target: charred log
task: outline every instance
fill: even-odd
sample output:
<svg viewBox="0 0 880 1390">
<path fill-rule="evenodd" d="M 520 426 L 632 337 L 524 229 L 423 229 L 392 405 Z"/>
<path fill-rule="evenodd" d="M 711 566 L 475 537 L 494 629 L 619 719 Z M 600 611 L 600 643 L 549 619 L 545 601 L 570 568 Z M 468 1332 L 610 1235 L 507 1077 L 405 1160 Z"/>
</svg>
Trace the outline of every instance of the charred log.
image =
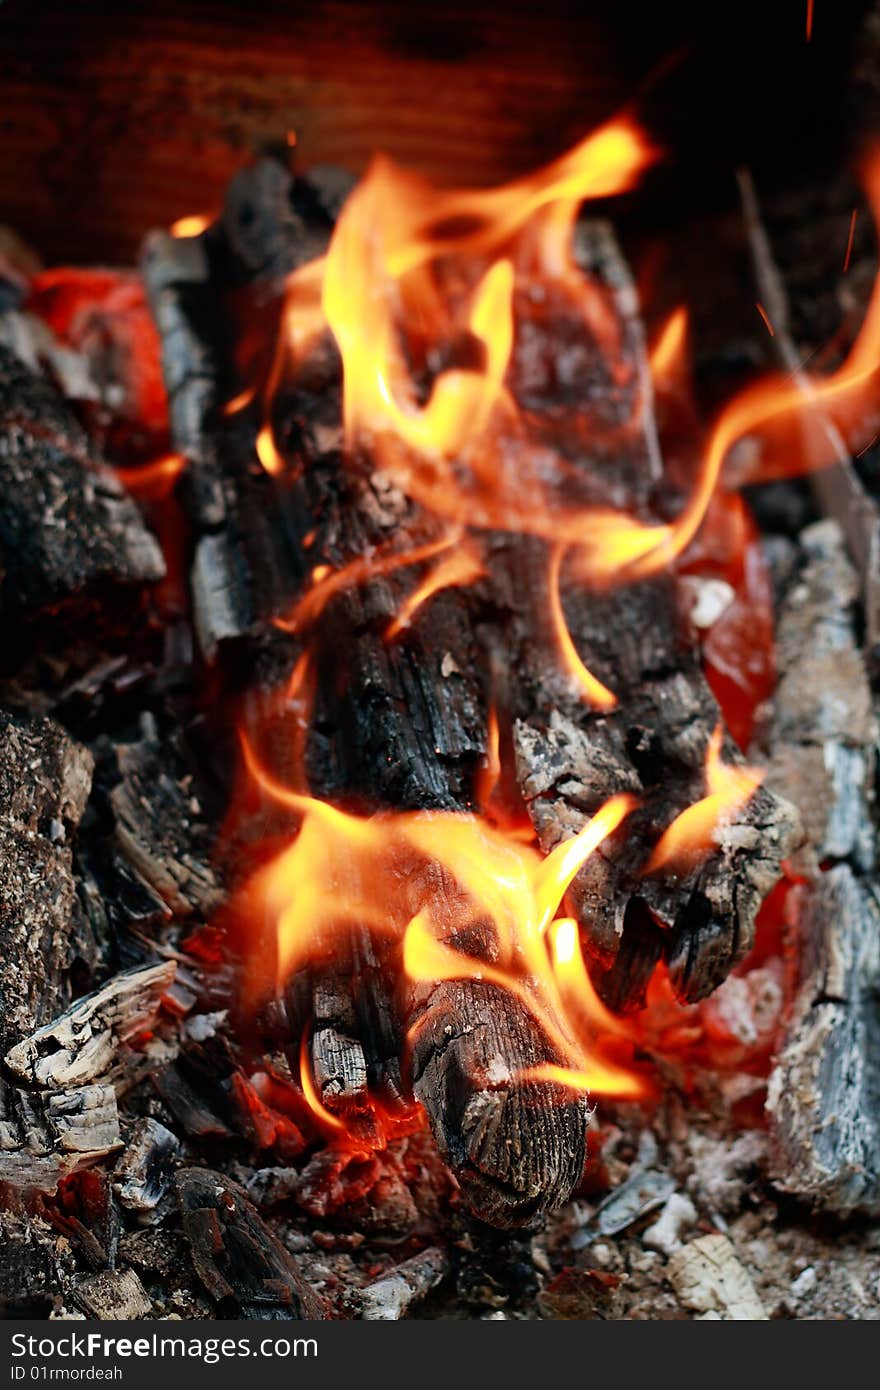
<svg viewBox="0 0 880 1390">
<path fill-rule="evenodd" d="M 92 758 L 87 750 L 70 739 L 60 726 L 48 719 L 20 722 L 0 712 L 0 942 L 6 967 L 0 986 L 0 1047 L 4 1050 L 63 1008 L 78 909 L 70 843 L 84 812 L 91 784 Z"/>
<path fill-rule="evenodd" d="M 6 617 L 20 622 L 52 606 L 86 602 L 97 590 L 130 589 L 163 578 L 165 569 L 161 551 L 120 482 L 97 455 L 66 403 L 47 379 L 35 375 L 6 348 L 0 347 L 0 551 L 3 573 L 0 597 Z"/>
<path fill-rule="evenodd" d="M 821 876 L 808 916 L 803 980 L 792 1021 L 767 1093 L 774 1149 L 770 1172 L 779 1188 L 843 1216 L 860 1209 L 875 1214 L 880 1210 L 880 1127 L 876 1113 L 880 1081 L 878 996 L 880 992 L 880 906 L 876 886 L 857 879 L 849 867 L 841 864 Z"/>
</svg>

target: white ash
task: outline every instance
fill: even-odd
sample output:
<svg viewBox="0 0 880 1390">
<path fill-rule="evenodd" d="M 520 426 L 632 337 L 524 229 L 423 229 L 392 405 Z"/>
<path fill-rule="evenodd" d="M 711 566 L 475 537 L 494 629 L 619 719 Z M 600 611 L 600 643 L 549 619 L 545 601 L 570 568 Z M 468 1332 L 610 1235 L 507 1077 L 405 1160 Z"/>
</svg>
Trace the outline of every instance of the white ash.
<svg viewBox="0 0 880 1390">
<path fill-rule="evenodd" d="M 667 1200 L 657 1220 L 643 1232 L 642 1243 L 650 1249 L 658 1251 L 668 1257 L 683 1246 L 682 1233 L 696 1223 L 697 1213 L 693 1203 L 688 1196 L 679 1192 L 673 1192 Z"/>
<path fill-rule="evenodd" d="M 688 1143 L 693 1171 L 687 1182 L 688 1193 L 712 1211 L 730 1215 L 737 1213 L 757 1170 L 764 1172 L 768 1150 L 767 1138 L 760 1130 L 744 1131 L 734 1139 L 711 1136 L 695 1131 L 688 1136 Z"/>
<path fill-rule="evenodd" d="M 695 628 L 703 630 L 710 628 L 715 624 L 734 599 L 735 593 L 731 585 L 723 580 L 710 578 L 705 580 L 694 576 L 686 576 L 679 582 L 691 622 Z"/>
<path fill-rule="evenodd" d="M 749 1273 L 739 1259 L 729 1239 L 723 1234 L 700 1236 L 673 1254 L 667 1268 L 668 1277 L 682 1305 L 696 1312 L 727 1320 L 767 1320 L 768 1315 L 761 1302 Z"/>
</svg>

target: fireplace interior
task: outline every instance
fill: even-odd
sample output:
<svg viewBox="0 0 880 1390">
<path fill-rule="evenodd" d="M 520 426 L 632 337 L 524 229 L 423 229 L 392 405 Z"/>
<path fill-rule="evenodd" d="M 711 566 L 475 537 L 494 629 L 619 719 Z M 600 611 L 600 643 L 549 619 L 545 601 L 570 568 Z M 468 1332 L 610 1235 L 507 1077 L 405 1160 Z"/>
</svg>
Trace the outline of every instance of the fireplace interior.
<svg viewBox="0 0 880 1390">
<path fill-rule="evenodd" d="M 876 1318 L 880 1313 L 880 924 L 876 796 L 880 627 L 880 322 L 876 227 L 880 211 L 880 11 L 875 4 L 673 5 L 565 6 L 164 3 L 118 9 L 10 3 L 0 8 L 0 624 L 0 1230 L 0 1304 L 6 1316 L 326 1318 Z"/>
</svg>

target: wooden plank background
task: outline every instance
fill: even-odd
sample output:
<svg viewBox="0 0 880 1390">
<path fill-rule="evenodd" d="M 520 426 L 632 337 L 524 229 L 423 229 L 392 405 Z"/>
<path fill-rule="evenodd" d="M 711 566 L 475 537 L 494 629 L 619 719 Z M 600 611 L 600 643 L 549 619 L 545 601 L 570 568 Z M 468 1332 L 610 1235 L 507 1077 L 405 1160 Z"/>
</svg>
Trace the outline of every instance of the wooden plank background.
<svg viewBox="0 0 880 1390">
<path fill-rule="evenodd" d="M 853 29 L 864 5 L 816 0 L 813 43 L 804 42 L 805 0 L 714 4 L 668 0 L 566 4 L 548 0 L 500 5 L 487 0 L 364 4 L 351 0 L 249 0 L 167 0 L 111 6 L 86 0 L 8 0 L 0 6 L 0 220 L 17 228 L 48 260 L 130 260 L 146 227 L 216 206 L 227 178 L 253 149 L 296 130 L 300 155 L 307 163 L 334 161 L 360 171 L 377 148 L 448 183 L 485 183 L 521 172 L 560 151 L 631 98 L 638 99 L 680 156 L 679 190 L 708 184 L 740 154 L 776 145 L 782 152 L 825 140 L 835 123 L 835 97 Z"/>
</svg>

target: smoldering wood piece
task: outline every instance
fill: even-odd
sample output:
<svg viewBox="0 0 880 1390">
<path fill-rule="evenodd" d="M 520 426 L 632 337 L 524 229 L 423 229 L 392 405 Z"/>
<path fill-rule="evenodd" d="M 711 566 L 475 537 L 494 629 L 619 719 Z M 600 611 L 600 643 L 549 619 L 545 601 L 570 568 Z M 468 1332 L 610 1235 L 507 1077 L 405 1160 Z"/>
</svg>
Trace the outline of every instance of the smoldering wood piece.
<svg viewBox="0 0 880 1390">
<path fill-rule="evenodd" d="M 87 749 L 73 741 L 51 718 L 23 721 L 0 712 L 0 944 L 4 968 L 0 977 L 0 1047 L 4 1050 L 61 1010 L 67 1002 L 67 968 L 72 957 L 78 909 L 71 843 L 84 811 L 91 787 L 93 760 Z"/>
<path fill-rule="evenodd" d="M 805 923 L 801 987 L 776 1066 L 770 1078 L 767 1103 L 772 1141 L 771 1177 L 780 1188 L 824 1209 L 844 1216 L 858 1209 L 876 1215 L 880 1212 L 880 1120 L 877 1108 L 880 1078 L 880 896 L 874 883 L 857 878 L 848 865 L 838 865 L 819 877 Z"/>
<path fill-rule="evenodd" d="M 105 1271 L 79 1281 L 73 1291 L 73 1299 L 87 1316 L 98 1320 L 129 1321 L 149 1317 L 153 1311 L 153 1305 L 139 1277 L 132 1269 Z"/>
<path fill-rule="evenodd" d="M 581 700 L 549 634 L 548 547 L 532 538 L 504 537 L 495 541 L 493 564 L 506 651 L 501 654 L 513 714 L 518 783 L 544 850 L 575 834 L 610 795 L 626 790 L 639 798 L 640 807 L 583 868 L 569 893 L 592 956 L 591 972 L 604 999 L 617 1010 L 638 1005 L 657 960 L 666 957 L 679 995 L 691 1001 L 710 992 L 750 947 L 759 902 L 774 882 L 795 834 L 791 811 L 762 791 L 719 837 L 719 849 L 688 876 L 643 873 L 650 849 L 677 814 L 705 794 L 705 748 L 721 715 L 701 671 L 696 643 L 680 615 L 674 582 L 663 576 L 596 593 L 563 576 L 563 606 L 572 640 L 586 667 L 617 696 L 618 706 L 610 715 L 595 713 Z M 576 254 L 607 329 L 578 364 L 576 398 L 589 404 L 569 414 L 565 438 L 590 502 L 619 507 L 646 520 L 657 519 L 660 466 L 644 337 L 631 275 L 609 228 L 590 222 L 578 224 Z M 554 317 L 542 318 L 533 312 L 527 339 L 514 363 L 514 390 L 542 429 L 551 428 L 558 412 L 558 376 L 570 370 L 566 341 Z M 729 738 L 723 751 L 727 761 L 741 761 Z"/>
<path fill-rule="evenodd" d="M 281 290 L 286 276 L 297 266 L 319 257 L 326 249 L 328 237 L 343 202 L 355 181 L 345 170 L 322 169 L 295 177 L 289 165 L 289 151 L 279 157 L 265 156 L 237 172 L 228 185 L 220 219 L 230 263 L 229 270 L 231 279 Z"/>
<path fill-rule="evenodd" d="M 321 973 L 316 977 L 311 991 L 312 1013 L 311 1055 L 314 1080 L 323 1104 L 333 1113 L 345 1117 L 350 1124 L 369 1111 L 367 1063 L 362 1043 L 357 1036 L 357 1025 L 350 981 Z"/>
<path fill-rule="evenodd" d="M 438 1247 L 430 1247 L 398 1265 L 357 1293 L 357 1304 L 362 1320 L 398 1320 L 406 1316 L 409 1310 L 442 1282 L 452 1268 L 448 1253 Z"/>
<path fill-rule="evenodd" d="M 175 1180 L 184 1229 L 189 1241 L 194 1266 L 209 1295 L 220 1304 L 234 1304 L 242 1317 L 256 1319 L 320 1319 L 326 1315 L 321 1300 L 305 1281 L 290 1254 L 268 1229 L 240 1186 L 220 1174 L 205 1168 L 180 1169 Z"/>
<path fill-rule="evenodd" d="M 175 1134 L 157 1120 L 147 1117 L 138 1121 L 128 1136 L 124 1151 L 113 1172 L 112 1183 L 122 1205 L 132 1211 L 142 1214 L 154 1211 L 169 1188 L 176 1160 L 180 1151 L 180 1142 Z"/>
<path fill-rule="evenodd" d="M 0 555 L 3 573 L 0 598 L 6 617 L 20 621 L 59 604 L 85 604 L 95 593 L 159 581 L 166 572 L 161 550 L 123 486 L 96 453 L 78 422 L 50 381 L 33 373 L 10 351 L 0 345 Z"/>
<path fill-rule="evenodd" d="M 427 1112 L 441 1153 L 461 1186 L 470 1210 L 493 1226 L 512 1227 L 530 1224 L 567 1199 L 582 1174 L 585 1154 L 586 1101 L 551 1085 L 528 1082 L 521 1074 L 546 1061 L 559 1061 L 524 1005 L 506 991 L 474 980 L 443 982 L 428 991 L 413 1013 L 412 1078 L 414 1092 Z"/>
<path fill-rule="evenodd" d="M 235 1132 L 238 1113 L 231 1092 L 236 1063 L 224 1032 L 207 1036 L 202 1042 L 190 1043 L 180 1057 L 154 1074 L 153 1085 L 185 1132 L 197 1139 L 231 1138 Z"/>
<path fill-rule="evenodd" d="M 115 1092 L 111 1085 L 99 1084 L 45 1093 L 21 1090 L 0 1081 L 0 1182 L 21 1188 L 34 1188 L 52 1193 L 65 1175 L 94 1163 L 122 1146 Z"/>
<path fill-rule="evenodd" d="M 176 963 L 172 960 L 119 974 L 98 990 L 79 1000 L 62 1015 L 11 1048 L 4 1058 L 7 1071 L 23 1084 L 49 1089 L 81 1085 L 113 1071 L 120 1048 L 129 1040 L 153 1025 L 163 995 L 171 986 L 176 973 Z"/>
<path fill-rule="evenodd" d="M 855 606 L 859 591 L 858 578 L 848 558 L 841 529 L 831 520 L 813 524 L 800 534 L 799 567 L 787 586 L 778 611 L 776 634 L 777 681 L 769 739 L 771 756 L 767 785 L 785 796 L 798 807 L 808 838 L 819 862 L 849 859 L 862 873 L 872 870 L 875 860 L 873 813 L 878 732 L 867 669 L 855 628 Z"/>
<path fill-rule="evenodd" d="M 731 822 L 718 828 L 712 853 L 688 873 L 645 872 L 651 849 L 678 814 L 705 795 L 706 747 L 721 716 L 698 665 L 694 649 L 682 641 L 671 582 L 652 580 L 602 594 L 567 595 L 566 610 L 572 635 L 586 666 L 618 695 L 618 707 L 607 715 L 589 714 L 573 699 L 538 699 L 538 713 L 518 720 L 514 732 L 518 781 L 543 848 L 548 850 L 577 832 L 611 795 L 625 790 L 639 798 L 639 807 L 590 859 L 574 880 L 569 896 L 594 959 L 591 973 L 608 1005 L 620 1009 L 639 1003 L 656 960 L 665 956 L 678 995 L 692 1002 L 711 992 L 750 948 L 759 905 L 779 876 L 782 861 L 802 839 L 795 808 L 762 786 Z M 721 756 L 727 764 L 744 761 L 732 741 L 725 738 Z M 538 671 L 538 689 L 549 680 Z"/>
<path fill-rule="evenodd" d="M 241 554 L 242 536 L 229 514 L 228 486 L 217 450 L 224 403 L 255 383 L 238 381 L 232 350 L 236 330 L 228 315 L 228 295 L 239 290 L 255 292 L 255 312 L 258 316 L 281 295 L 285 276 L 296 266 L 321 254 L 351 180 L 343 171 L 316 170 L 314 177 L 294 177 L 283 161 L 268 156 L 239 171 L 231 181 L 219 217 L 200 236 L 178 237 L 156 230 L 143 243 L 142 270 L 162 342 L 163 372 L 169 397 L 173 442 L 189 463 L 180 492 L 201 537 L 197 543 L 193 582 L 197 622 L 204 647 L 212 656 L 217 641 L 240 635 L 264 612 L 251 602 L 247 590 L 247 558 Z M 264 332 L 267 342 L 273 338 L 278 325 L 272 320 Z"/>
<path fill-rule="evenodd" d="M 610 795 L 624 790 L 640 797 L 640 808 L 580 872 L 569 894 L 593 957 L 592 972 L 604 999 L 617 1010 L 637 1005 L 656 962 L 665 955 L 678 993 L 687 1000 L 700 999 L 719 984 L 752 943 L 755 914 L 798 835 L 792 810 L 763 790 L 719 837 L 719 849 L 696 871 L 680 879 L 668 872 L 644 876 L 648 852 L 677 814 L 705 794 L 705 747 L 721 715 L 702 673 L 696 644 L 680 613 L 674 581 L 663 576 L 597 592 L 563 578 L 563 608 L 573 643 L 589 671 L 611 690 L 619 703 L 611 714 L 592 713 L 579 696 L 549 635 L 548 554 L 543 542 L 506 536 L 495 541 L 493 571 L 508 651 L 503 658 L 512 712 L 518 783 L 544 850 L 575 834 Z M 590 455 L 593 437 L 611 436 L 612 446 L 600 446 L 598 464 L 613 474 L 605 501 L 650 520 L 656 514 L 658 477 L 652 398 L 635 295 L 626 267 L 608 230 L 582 226 L 581 266 L 599 291 L 616 330 L 598 363 L 585 362 L 581 390 L 588 399 L 590 372 L 612 374 L 627 384 L 613 416 L 586 433 L 579 471 L 588 477 L 596 466 Z M 553 373 L 549 370 L 529 401 L 536 418 L 554 415 Z M 553 363 L 560 352 L 551 323 L 537 326 L 535 354 Z M 726 762 L 742 761 L 729 738 L 723 751 Z"/>
<path fill-rule="evenodd" d="M 108 796 L 115 819 L 114 839 L 122 856 L 148 888 L 178 917 L 196 914 L 210 920 L 223 898 L 223 888 L 211 859 L 212 833 L 203 812 L 191 773 L 166 743 L 161 742 L 155 729 L 148 727 L 139 743 L 117 745 L 116 762 L 120 779 Z"/>
</svg>

